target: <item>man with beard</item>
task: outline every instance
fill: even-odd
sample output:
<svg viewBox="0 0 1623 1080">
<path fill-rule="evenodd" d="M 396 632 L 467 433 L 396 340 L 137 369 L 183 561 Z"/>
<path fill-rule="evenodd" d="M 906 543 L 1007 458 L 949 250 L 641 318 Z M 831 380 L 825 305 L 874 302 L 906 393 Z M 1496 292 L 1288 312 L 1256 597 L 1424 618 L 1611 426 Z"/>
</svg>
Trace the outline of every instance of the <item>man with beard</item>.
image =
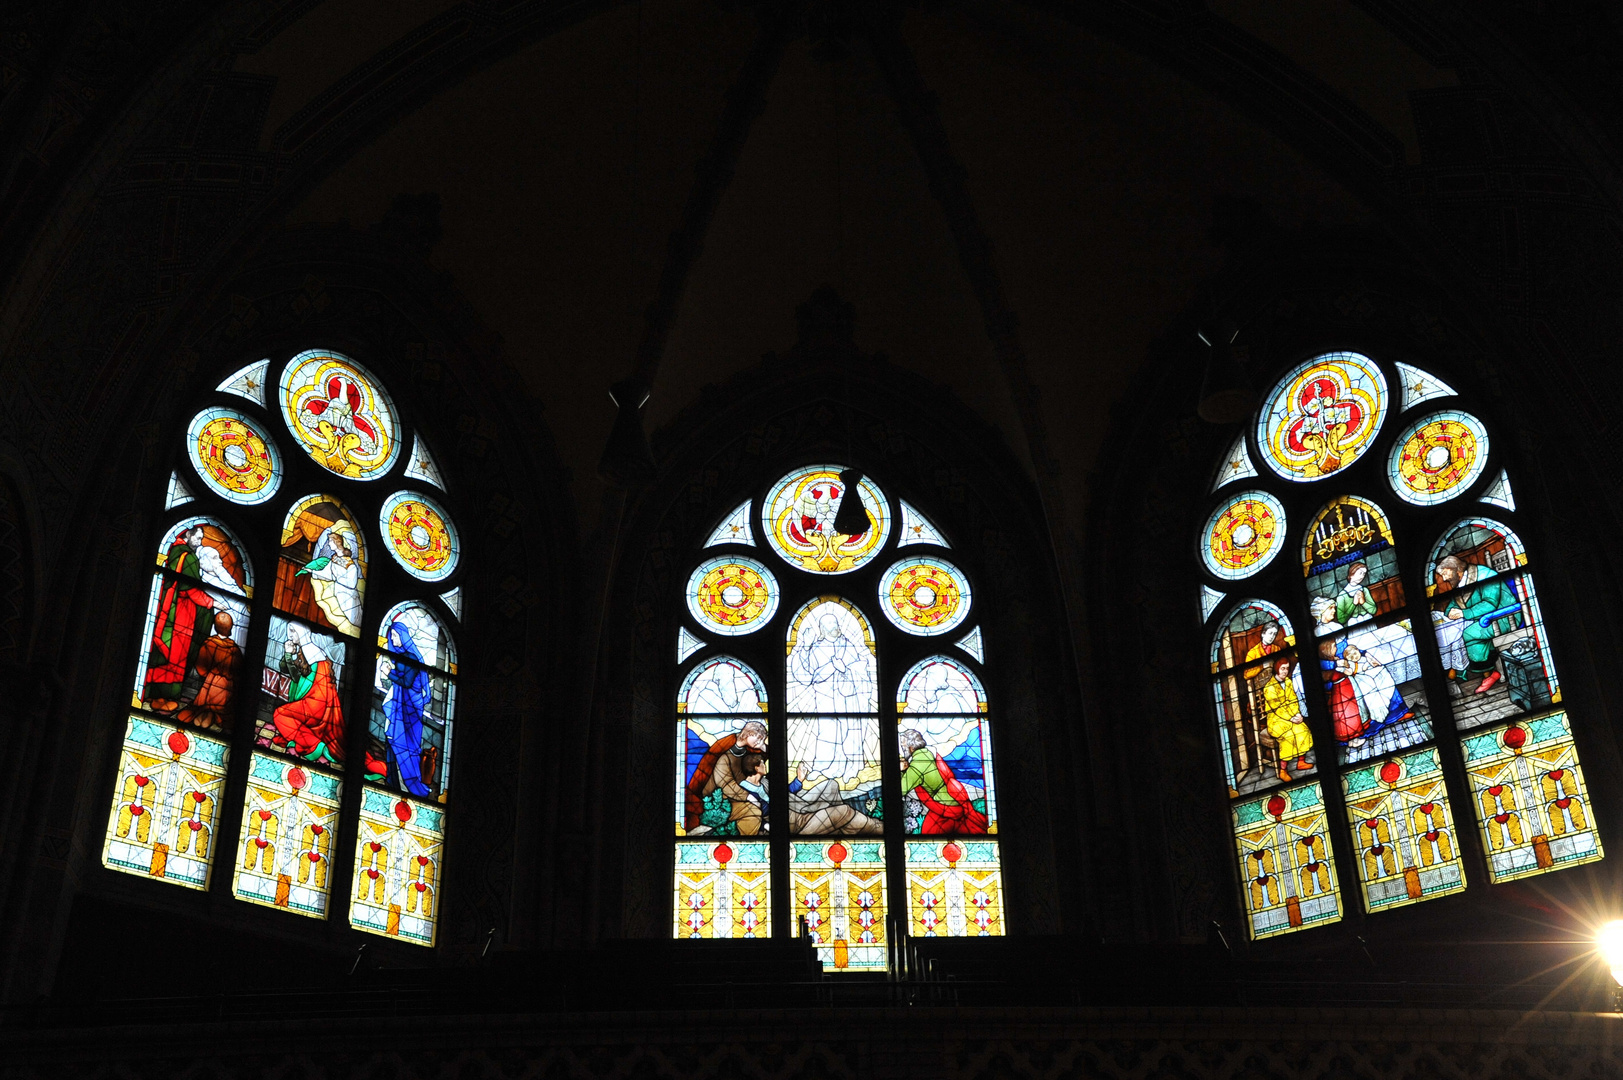
<svg viewBox="0 0 1623 1080">
<path fill-rule="evenodd" d="M 767 825 L 760 802 L 745 786 L 746 781 L 754 782 L 754 775 L 766 752 L 767 734 L 765 725 L 759 721 L 748 721 L 738 732 L 718 739 L 703 756 L 688 783 L 685 794 L 685 828 L 690 835 L 702 826 L 706 798 L 719 789 L 731 804 L 729 823 L 735 825 L 740 836 L 754 836 L 765 832 Z"/>
<path fill-rule="evenodd" d="M 1493 576 L 1493 570 L 1450 555 L 1438 560 L 1434 571 L 1437 593 L 1462 593 L 1447 605 L 1445 621 L 1437 625 L 1438 644 L 1446 660 L 1463 649 L 1466 665 L 1456 676 L 1462 681 L 1474 677 L 1482 677 L 1474 692 L 1481 695 L 1492 689 L 1503 677 L 1497 665 L 1499 652 L 1494 643 L 1494 617 L 1520 610 L 1520 601 L 1511 582 Z"/>
</svg>

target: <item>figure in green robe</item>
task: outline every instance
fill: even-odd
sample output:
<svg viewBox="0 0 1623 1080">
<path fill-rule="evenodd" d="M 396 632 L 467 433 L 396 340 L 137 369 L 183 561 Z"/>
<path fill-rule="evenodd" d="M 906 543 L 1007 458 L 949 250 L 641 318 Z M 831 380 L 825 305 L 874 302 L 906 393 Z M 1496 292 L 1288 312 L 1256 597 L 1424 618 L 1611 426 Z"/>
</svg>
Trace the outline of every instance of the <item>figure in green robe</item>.
<svg viewBox="0 0 1623 1080">
<path fill-rule="evenodd" d="M 1485 693 L 1500 681 L 1502 674 L 1497 668 L 1499 653 L 1494 641 L 1496 618 L 1520 613 L 1520 599 L 1510 581 L 1493 575 L 1492 569 L 1475 564 L 1469 564 L 1454 556 L 1446 556 L 1437 563 L 1435 574 L 1438 592 L 1456 593 L 1445 613 L 1448 620 L 1457 621 L 1467 663 L 1461 678 L 1484 676 L 1475 693 Z"/>
<path fill-rule="evenodd" d="M 975 807 L 971 795 L 944 760 L 930 749 L 920 731 L 909 729 L 902 732 L 903 768 L 901 790 L 918 798 L 926 813 L 918 831 L 923 834 L 985 834 L 988 826 L 986 815 Z"/>
<path fill-rule="evenodd" d="M 1348 582 L 1336 598 L 1335 611 L 1335 621 L 1346 626 L 1371 618 L 1377 613 L 1377 602 L 1367 583 L 1368 565 L 1362 561 L 1353 563 L 1349 569 Z"/>
</svg>

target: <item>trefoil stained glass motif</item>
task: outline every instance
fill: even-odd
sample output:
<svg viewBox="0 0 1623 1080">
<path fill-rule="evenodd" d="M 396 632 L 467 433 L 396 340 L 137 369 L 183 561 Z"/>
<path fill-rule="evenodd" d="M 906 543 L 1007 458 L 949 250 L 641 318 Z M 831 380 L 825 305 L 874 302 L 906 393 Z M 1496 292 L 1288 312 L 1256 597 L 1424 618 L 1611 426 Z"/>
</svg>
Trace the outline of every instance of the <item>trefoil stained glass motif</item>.
<svg viewBox="0 0 1623 1080">
<path fill-rule="evenodd" d="M 1345 352 L 1326 354 L 1298 365 L 1277 383 L 1259 412 L 1255 433 L 1265 463 L 1279 477 L 1292 481 L 1314 481 L 1351 466 L 1371 447 L 1388 411 L 1387 381 L 1379 366 L 1366 355 Z"/>
<path fill-rule="evenodd" d="M 316 463 L 338 475 L 363 480 L 376 479 L 388 473 L 401 453 L 399 423 L 392 400 L 368 371 L 349 358 L 333 351 L 313 350 L 296 355 L 286 367 L 279 385 L 279 404 L 286 427 Z"/>
<path fill-rule="evenodd" d="M 890 532 L 892 517 L 889 503 L 871 479 L 863 479 L 859 484 L 869 524 L 867 531 L 849 536 L 835 531 L 834 524 L 846 492 L 840 466 L 822 465 L 800 470 L 780 480 L 763 504 L 761 525 L 772 547 L 788 564 L 806 572 L 835 575 L 850 573 L 864 564 L 886 545 Z"/>
</svg>

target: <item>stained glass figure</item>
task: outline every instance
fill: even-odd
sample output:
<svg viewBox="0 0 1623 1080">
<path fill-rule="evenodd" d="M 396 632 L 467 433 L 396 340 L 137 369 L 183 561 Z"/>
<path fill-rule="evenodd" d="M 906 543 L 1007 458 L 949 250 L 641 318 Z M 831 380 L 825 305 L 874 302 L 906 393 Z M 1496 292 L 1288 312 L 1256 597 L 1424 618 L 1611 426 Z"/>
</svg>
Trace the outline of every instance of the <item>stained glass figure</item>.
<svg viewBox="0 0 1623 1080">
<path fill-rule="evenodd" d="M 897 701 L 898 710 L 909 714 L 924 713 L 984 713 L 987 709 L 986 695 L 980 681 L 968 667 L 949 657 L 938 655 L 919 661 L 900 679 Z"/>
<path fill-rule="evenodd" d="M 723 840 L 719 842 L 676 843 L 675 850 L 673 937 L 680 939 L 754 939 L 771 937 L 770 846 L 764 841 Z"/>
<path fill-rule="evenodd" d="M 754 546 L 755 542 L 750 519 L 750 501 L 746 500 L 734 509 L 709 535 L 703 546 L 710 547 L 726 543 Z"/>
<path fill-rule="evenodd" d="M 1348 495 L 1335 498 L 1315 516 L 1304 538 L 1303 569 L 1318 635 L 1357 624 L 1402 608 L 1404 597 L 1392 534 L 1384 513 L 1371 501 Z"/>
<path fill-rule="evenodd" d="M 1446 410 L 1426 415 L 1411 423 L 1394 442 L 1389 461 L 1389 478 L 1398 496 L 1411 504 L 1425 506 L 1435 505 L 1463 494 L 1482 473 L 1488 461 L 1489 439 L 1485 426 L 1475 417 L 1457 410 Z"/>
<path fill-rule="evenodd" d="M 349 636 L 359 636 L 367 563 L 364 539 L 358 523 L 335 497 L 314 494 L 296 502 L 286 518 L 280 540 L 281 557 L 278 564 L 273 603 L 278 610 Z"/>
<path fill-rule="evenodd" d="M 1317 774 L 1318 754 L 1308 723 L 1308 713 L 1299 662 L 1294 650 L 1263 652 L 1286 638 L 1276 637 L 1269 643 L 1258 639 L 1246 651 L 1257 661 L 1225 672 L 1213 680 L 1213 698 L 1216 710 L 1229 794 L 1235 798 Z"/>
<path fill-rule="evenodd" d="M 1205 585 L 1200 585 L 1200 596 L 1201 620 L 1203 624 L 1209 620 L 1212 614 L 1222 602 L 1226 595 Z"/>
<path fill-rule="evenodd" d="M 440 594 L 440 598 L 455 618 L 460 621 L 462 619 L 463 605 L 462 588 L 458 587 Z"/>
<path fill-rule="evenodd" d="M 916 556 L 898 561 L 881 578 L 879 602 L 881 609 L 894 626 L 911 634 L 933 636 L 953 631 L 966 619 L 971 607 L 972 593 L 967 579 L 957 567 L 939 558 Z"/>
<path fill-rule="evenodd" d="M 1213 638 L 1211 649 L 1211 670 L 1213 674 L 1232 668 L 1242 663 L 1249 663 L 1294 646 L 1295 638 L 1290 620 L 1279 607 L 1266 601 L 1252 599 L 1241 601 L 1226 615 Z"/>
<path fill-rule="evenodd" d="M 690 575 L 687 590 L 688 608 L 694 619 L 707 629 L 730 637 L 751 633 L 767 625 L 775 615 L 780 599 L 780 592 L 776 578 L 768 568 L 757 560 L 738 556 L 722 556 L 701 562 Z"/>
<path fill-rule="evenodd" d="M 1527 565 L 1528 560 L 1525 548 L 1517 535 L 1504 524 L 1488 518 L 1470 517 L 1457 522 L 1447 530 L 1432 551 L 1428 567 L 1427 594 L 1431 596 L 1471 586 L 1495 576 L 1512 573 Z"/>
<path fill-rule="evenodd" d="M 1502 508 L 1514 512 L 1516 508 L 1516 504 L 1507 472 L 1501 469 L 1498 475 L 1484 490 L 1481 496 L 1482 501 Z"/>
<path fill-rule="evenodd" d="M 876 650 L 868 622 L 853 605 L 835 596 L 824 596 L 810 602 L 796 615 L 789 628 L 786 646 L 787 709 L 794 714 L 877 713 Z"/>
<path fill-rule="evenodd" d="M 456 652 L 448 631 L 428 609 L 419 604 L 405 602 L 386 614 L 380 624 L 379 653 L 375 665 L 369 739 L 364 766 L 365 779 L 416 797 L 445 800 L 450 768 L 451 733 L 456 691 Z"/>
<path fill-rule="evenodd" d="M 705 716 L 687 712 L 678 722 L 675 836 L 754 837 L 769 832 L 768 732 L 762 715 L 739 717 Z"/>
<path fill-rule="evenodd" d="M 164 880 L 199 890 L 207 890 L 214 851 L 219 813 L 218 801 L 225 784 L 229 748 L 225 742 L 132 715 L 128 718 L 102 856 L 103 865 L 114 870 Z"/>
<path fill-rule="evenodd" d="M 266 648 L 255 734 L 256 743 L 303 759 L 342 767 L 345 750 L 343 702 L 349 683 L 347 641 L 278 616 L 272 616 Z"/>
<path fill-rule="evenodd" d="M 1432 619 L 1457 727 L 1463 730 L 1522 713 L 1543 710 L 1561 702 L 1562 696 L 1531 574 L 1477 577 L 1482 564 L 1450 561 L 1446 556 L 1438 572 L 1438 590 L 1433 601 Z"/>
<path fill-rule="evenodd" d="M 270 360 L 263 359 L 245 366 L 223 380 L 216 388 L 217 392 L 231 393 L 247 399 L 262 407 L 267 407 L 266 390 Z"/>
<path fill-rule="evenodd" d="M 918 544 L 931 544 L 944 548 L 951 548 L 943 536 L 929 521 L 925 516 L 905 500 L 899 500 L 901 512 L 901 527 L 897 547 Z"/>
<path fill-rule="evenodd" d="M 1427 747 L 1342 773 L 1342 783 L 1366 910 L 1378 911 L 1462 891 L 1466 888 L 1459 846 L 1445 784 L 1435 747 Z"/>
<path fill-rule="evenodd" d="M 957 647 L 963 650 L 981 664 L 985 662 L 983 640 L 980 628 L 976 627 L 956 642 Z"/>
<path fill-rule="evenodd" d="M 227 500 L 242 505 L 258 505 L 272 498 L 278 492 L 282 477 L 282 466 L 279 453 L 258 422 L 235 410 L 213 407 L 200 411 L 192 420 L 187 431 L 187 449 L 194 469 L 208 487 Z"/>
<path fill-rule="evenodd" d="M 816 945 L 818 955 L 828 971 L 886 970 L 887 960 L 885 864 L 883 843 L 876 841 L 837 841 L 795 842 L 790 844 L 793 935 L 799 937 L 803 926 Z"/>
<path fill-rule="evenodd" d="M 1420 663 L 1409 619 L 1402 619 L 1386 625 L 1364 627 L 1322 641 L 1317 645 L 1320 672 L 1342 764 L 1352 764 L 1414 746 L 1433 737 L 1430 711 L 1421 677 Z"/>
<path fill-rule="evenodd" d="M 1323 355 L 1298 365 L 1276 384 L 1259 413 L 1255 436 L 1265 462 L 1278 476 L 1291 481 L 1312 481 L 1351 465 L 1370 449 L 1388 410 L 1388 394 L 1385 376 L 1371 359 L 1358 353 L 1344 352 Z"/>
<path fill-rule="evenodd" d="M 883 803 L 878 718 L 847 716 L 790 717 L 787 729 L 788 782 L 786 786 L 791 832 L 796 835 L 882 835 Z"/>
<path fill-rule="evenodd" d="M 997 832 L 997 812 L 992 767 L 990 725 L 985 715 L 953 716 L 925 712 L 916 715 L 904 714 L 899 720 L 899 746 L 901 758 L 904 831 L 911 835 L 982 835 Z"/>
<path fill-rule="evenodd" d="M 1560 710 L 1531 720 L 1516 722 L 1469 735 L 1461 739 L 1465 766 L 1493 882 L 1503 882 L 1602 859 L 1603 853 L 1566 713 Z"/>
<path fill-rule="evenodd" d="M 1232 804 L 1231 811 L 1249 934 L 1255 940 L 1340 921 L 1342 913 L 1322 790 L 1317 781 Z"/>
<path fill-rule="evenodd" d="M 768 707 L 768 695 L 761 678 L 745 663 L 729 656 L 717 656 L 698 665 L 685 677 L 677 696 L 677 712 L 743 715 L 764 714 Z"/>
<path fill-rule="evenodd" d="M 401 491 L 390 496 L 384 503 L 380 515 L 380 525 L 388 549 L 397 562 L 412 576 L 430 583 L 444 580 L 456 571 L 460 553 L 457 530 L 448 513 L 433 499 L 415 492 Z"/>
<path fill-rule="evenodd" d="M 420 435 L 414 436 L 412 452 L 404 475 L 409 479 L 418 479 L 444 491 L 445 486 L 438 466 Z"/>
<path fill-rule="evenodd" d="M 678 627 L 677 658 L 678 663 L 684 662 L 691 656 L 705 647 L 705 643 L 699 638 L 683 628 Z"/>
<path fill-rule="evenodd" d="M 194 501 L 195 497 L 177 472 L 172 472 L 167 488 L 164 509 L 167 511 Z"/>
<path fill-rule="evenodd" d="M 1426 401 L 1439 397 L 1456 396 L 1457 392 L 1448 384 L 1428 373 L 1400 361 L 1395 365 L 1398 369 L 1401 393 L 1401 402 L 1400 411 L 1405 411 Z"/>
<path fill-rule="evenodd" d="M 317 463 L 341 476 L 370 481 L 385 475 L 393 466 L 400 452 L 399 425 L 393 402 L 369 372 L 345 355 L 314 349 L 295 355 L 284 371 L 279 388 L 279 404 L 288 428 Z"/>
<path fill-rule="evenodd" d="M 373 789 L 366 789 L 362 794 L 349 920 L 356 929 L 430 947 L 434 946 L 439 918 L 441 873 L 445 818 L 442 809 Z"/>
<path fill-rule="evenodd" d="M 1251 460 L 1245 436 L 1242 432 L 1234 441 L 1218 470 L 1218 474 L 1211 488 L 1213 492 L 1232 482 L 1259 475 Z"/>
<path fill-rule="evenodd" d="M 342 784 L 341 776 L 258 752 L 251 756 L 232 893 L 245 901 L 325 919 L 329 900 L 331 859 L 336 839 Z"/>
<path fill-rule="evenodd" d="M 1000 861 L 997 842 L 983 840 L 907 841 L 905 852 L 910 934 L 919 937 L 1003 936 L 1005 932 Z"/>
<path fill-rule="evenodd" d="M 1257 573 L 1269 564 L 1283 546 L 1281 541 L 1286 522 L 1284 507 L 1275 496 L 1259 490 L 1250 490 L 1231 497 L 1213 511 L 1204 530 L 1201 554 L 1205 566 L 1214 576 L 1226 580 L 1239 580 Z"/>
<path fill-rule="evenodd" d="M 882 549 L 889 534 L 891 515 L 887 500 L 870 478 L 861 480 L 860 488 L 871 528 L 860 534 L 849 536 L 834 532 L 834 522 L 844 494 L 844 484 L 839 475 L 845 466 L 821 465 L 798 470 L 780 480 L 762 506 L 762 527 L 771 545 L 790 565 L 813 573 L 842 574 L 857 569 Z"/>
</svg>

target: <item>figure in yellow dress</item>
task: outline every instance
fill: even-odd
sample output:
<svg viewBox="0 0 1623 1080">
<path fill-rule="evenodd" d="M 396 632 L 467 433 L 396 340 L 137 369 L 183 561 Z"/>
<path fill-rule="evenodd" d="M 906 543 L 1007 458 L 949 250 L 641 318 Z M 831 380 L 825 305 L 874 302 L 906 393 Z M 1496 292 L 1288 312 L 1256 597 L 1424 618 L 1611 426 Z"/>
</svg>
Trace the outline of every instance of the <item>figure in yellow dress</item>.
<svg viewBox="0 0 1623 1080">
<path fill-rule="evenodd" d="M 1293 779 L 1287 768 L 1294 768 L 1300 773 L 1312 768 L 1305 755 L 1312 749 L 1313 743 L 1295 687 L 1293 676 L 1295 658 L 1285 657 L 1274 662 L 1274 676 L 1263 690 L 1266 726 L 1269 735 L 1276 743 L 1278 755 L 1278 777 L 1287 783 Z"/>
</svg>

